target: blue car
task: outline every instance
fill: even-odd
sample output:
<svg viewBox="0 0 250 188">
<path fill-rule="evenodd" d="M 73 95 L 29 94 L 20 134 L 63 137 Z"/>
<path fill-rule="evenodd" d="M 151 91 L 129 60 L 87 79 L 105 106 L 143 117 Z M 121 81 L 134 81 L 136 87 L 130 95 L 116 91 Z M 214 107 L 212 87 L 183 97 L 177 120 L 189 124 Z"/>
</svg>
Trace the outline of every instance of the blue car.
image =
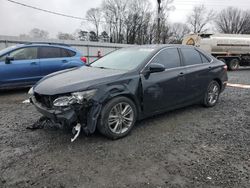
<svg viewBox="0 0 250 188">
<path fill-rule="evenodd" d="M 29 44 L 22 44 L 6 48 L 0 51 L 0 89 L 6 89 L 19 87 L 30 86 L 34 85 L 38 80 L 51 73 L 58 71 L 75 67 L 79 67 L 85 65 L 84 58 L 79 51 L 69 46 L 61 44 L 43 43 L 33 43 Z"/>
</svg>

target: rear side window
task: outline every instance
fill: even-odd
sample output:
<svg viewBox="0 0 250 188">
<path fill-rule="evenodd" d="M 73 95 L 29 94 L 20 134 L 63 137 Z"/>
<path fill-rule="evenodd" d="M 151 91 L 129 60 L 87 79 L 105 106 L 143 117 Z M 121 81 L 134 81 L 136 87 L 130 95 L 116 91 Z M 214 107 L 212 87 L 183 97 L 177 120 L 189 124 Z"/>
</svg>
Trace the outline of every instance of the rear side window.
<svg viewBox="0 0 250 188">
<path fill-rule="evenodd" d="M 10 53 L 10 56 L 14 58 L 14 60 L 24 60 L 37 59 L 37 47 L 26 47 L 28 48 L 24 48 L 18 49 Z"/>
<path fill-rule="evenodd" d="M 203 63 L 209 63 L 210 62 L 208 58 L 204 55 L 201 53 L 200 52 L 201 58 Z"/>
<path fill-rule="evenodd" d="M 61 48 L 61 57 L 72 57 L 76 55 L 76 52 L 66 49 Z"/>
<path fill-rule="evenodd" d="M 40 47 L 39 56 L 39 58 L 60 58 L 61 56 L 61 52 L 60 48 L 54 47 Z"/>
<path fill-rule="evenodd" d="M 198 52 L 194 49 L 188 48 L 185 48 L 181 49 L 181 50 L 184 60 L 184 62 L 186 66 L 200 64 L 202 64 L 202 60 L 199 52 Z"/>
<path fill-rule="evenodd" d="M 152 61 L 151 63 L 158 63 L 164 65 L 166 69 L 168 69 L 178 67 L 180 66 L 180 59 L 178 51 L 176 48 L 173 48 L 169 49 L 165 49 L 163 50 L 157 55 L 156 56 Z"/>
</svg>

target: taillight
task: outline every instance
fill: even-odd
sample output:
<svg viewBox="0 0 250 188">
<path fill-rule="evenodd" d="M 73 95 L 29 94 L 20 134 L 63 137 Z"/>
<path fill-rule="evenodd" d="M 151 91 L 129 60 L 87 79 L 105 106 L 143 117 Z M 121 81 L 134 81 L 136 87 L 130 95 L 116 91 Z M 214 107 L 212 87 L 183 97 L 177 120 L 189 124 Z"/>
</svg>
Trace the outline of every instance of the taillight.
<svg viewBox="0 0 250 188">
<path fill-rule="evenodd" d="M 223 65 L 225 66 L 223 67 L 226 72 L 228 68 L 227 65 Z"/>
<path fill-rule="evenodd" d="M 83 56 L 83 57 L 80 58 L 83 63 L 87 63 L 87 58 Z"/>
</svg>

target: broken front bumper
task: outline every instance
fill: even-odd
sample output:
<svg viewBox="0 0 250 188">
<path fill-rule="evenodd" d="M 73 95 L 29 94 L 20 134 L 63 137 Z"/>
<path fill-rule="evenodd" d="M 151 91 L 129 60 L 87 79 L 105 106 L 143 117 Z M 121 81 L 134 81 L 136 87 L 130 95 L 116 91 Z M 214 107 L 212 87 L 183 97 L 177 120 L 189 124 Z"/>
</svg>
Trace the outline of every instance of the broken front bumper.
<svg viewBox="0 0 250 188">
<path fill-rule="evenodd" d="M 60 123 L 64 125 L 71 125 L 76 122 L 77 122 L 77 118 L 78 119 L 74 109 L 71 107 L 62 108 L 54 109 L 50 109 L 44 106 L 40 103 L 37 101 L 35 97 L 31 97 L 30 99 L 31 103 L 33 103 L 37 110 L 39 112 L 42 114 L 46 117 L 50 119 L 55 122 Z"/>
<path fill-rule="evenodd" d="M 77 107 L 72 106 L 64 107 L 47 108 L 39 102 L 38 102 L 34 96 L 30 97 L 30 102 L 33 103 L 38 112 L 42 114 L 46 117 L 50 119 L 54 122 L 62 124 L 63 126 L 72 127 L 79 123 L 83 126 L 82 127 L 83 131 L 87 134 L 90 134 L 94 132 L 96 128 L 96 124 L 101 110 L 101 104 L 93 102 L 91 104 L 84 104 Z"/>
</svg>

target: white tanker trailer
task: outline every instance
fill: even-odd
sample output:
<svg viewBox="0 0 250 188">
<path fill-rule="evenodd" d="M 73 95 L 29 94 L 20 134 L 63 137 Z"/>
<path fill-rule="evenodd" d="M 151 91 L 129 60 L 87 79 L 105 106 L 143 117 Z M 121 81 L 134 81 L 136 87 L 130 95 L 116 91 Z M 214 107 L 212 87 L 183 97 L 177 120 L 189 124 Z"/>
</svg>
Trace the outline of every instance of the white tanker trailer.
<svg viewBox="0 0 250 188">
<path fill-rule="evenodd" d="M 182 44 L 187 45 L 193 45 L 202 49 L 213 55 L 213 56 L 226 63 L 228 67 L 229 70 L 236 70 L 241 66 L 249 66 L 250 64 L 250 35 L 234 34 L 192 34 L 184 37 Z"/>
</svg>

